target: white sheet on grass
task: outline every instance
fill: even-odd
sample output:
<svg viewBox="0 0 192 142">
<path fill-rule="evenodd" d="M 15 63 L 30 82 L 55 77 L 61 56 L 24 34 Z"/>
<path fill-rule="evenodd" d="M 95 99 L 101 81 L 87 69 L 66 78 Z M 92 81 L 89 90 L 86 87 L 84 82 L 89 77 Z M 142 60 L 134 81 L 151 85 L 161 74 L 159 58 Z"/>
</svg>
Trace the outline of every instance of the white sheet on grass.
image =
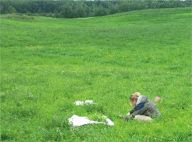
<svg viewBox="0 0 192 142">
<path fill-rule="evenodd" d="M 68 119 L 70 125 L 74 126 L 72 127 L 84 126 L 82 125 L 93 124 L 103 124 L 107 125 L 112 126 L 115 124 L 108 118 L 105 119 L 105 122 L 100 122 L 91 120 L 87 117 L 75 115 L 74 115 Z"/>
</svg>

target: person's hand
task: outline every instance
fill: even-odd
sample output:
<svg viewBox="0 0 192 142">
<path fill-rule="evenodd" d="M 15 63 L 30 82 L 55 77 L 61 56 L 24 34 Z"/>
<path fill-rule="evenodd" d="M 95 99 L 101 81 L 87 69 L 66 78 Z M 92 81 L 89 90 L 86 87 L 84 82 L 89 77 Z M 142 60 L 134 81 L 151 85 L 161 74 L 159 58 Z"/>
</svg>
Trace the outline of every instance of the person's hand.
<svg viewBox="0 0 192 142">
<path fill-rule="evenodd" d="M 154 102 L 157 103 L 161 101 L 161 97 L 160 96 L 156 96 L 154 99 Z"/>
<path fill-rule="evenodd" d="M 133 116 L 129 114 L 129 115 L 124 116 L 123 120 L 124 119 L 125 120 L 129 120 L 133 118 Z"/>
</svg>

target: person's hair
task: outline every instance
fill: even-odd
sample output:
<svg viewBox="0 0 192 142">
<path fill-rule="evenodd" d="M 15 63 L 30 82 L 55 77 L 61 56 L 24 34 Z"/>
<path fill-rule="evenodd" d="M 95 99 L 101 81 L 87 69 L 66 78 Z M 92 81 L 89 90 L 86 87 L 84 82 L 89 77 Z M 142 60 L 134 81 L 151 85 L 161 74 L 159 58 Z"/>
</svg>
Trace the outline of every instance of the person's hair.
<svg viewBox="0 0 192 142">
<path fill-rule="evenodd" d="M 137 99 L 141 94 L 140 92 L 135 92 L 129 97 L 130 101 L 133 101 Z"/>
<path fill-rule="evenodd" d="M 138 96 L 139 95 L 133 94 L 129 97 L 130 101 L 131 101 L 135 100 Z"/>
</svg>

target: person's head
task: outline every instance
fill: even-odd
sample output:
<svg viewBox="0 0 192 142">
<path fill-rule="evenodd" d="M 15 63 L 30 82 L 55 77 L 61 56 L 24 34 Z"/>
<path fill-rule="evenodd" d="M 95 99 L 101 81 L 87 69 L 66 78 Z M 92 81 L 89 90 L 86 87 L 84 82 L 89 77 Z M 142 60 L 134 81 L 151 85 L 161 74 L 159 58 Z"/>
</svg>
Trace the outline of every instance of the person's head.
<svg viewBox="0 0 192 142">
<path fill-rule="evenodd" d="M 136 92 L 132 94 L 129 99 L 132 106 L 135 106 L 137 102 L 138 97 L 142 94 L 138 92 Z"/>
</svg>

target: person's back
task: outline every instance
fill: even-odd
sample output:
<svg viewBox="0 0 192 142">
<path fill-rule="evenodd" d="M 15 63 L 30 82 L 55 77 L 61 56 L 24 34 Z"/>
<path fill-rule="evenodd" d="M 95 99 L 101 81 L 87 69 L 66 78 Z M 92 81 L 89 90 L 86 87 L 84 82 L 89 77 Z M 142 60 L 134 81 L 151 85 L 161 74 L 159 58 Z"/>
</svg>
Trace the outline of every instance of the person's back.
<svg viewBox="0 0 192 142">
<path fill-rule="evenodd" d="M 143 109 L 145 109 L 147 110 L 143 112 L 145 113 L 141 114 L 142 115 L 149 116 L 153 118 L 154 117 L 158 117 L 160 114 L 159 110 L 158 110 L 153 102 L 149 101 L 147 102 L 146 102 Z"/>
</svg>

